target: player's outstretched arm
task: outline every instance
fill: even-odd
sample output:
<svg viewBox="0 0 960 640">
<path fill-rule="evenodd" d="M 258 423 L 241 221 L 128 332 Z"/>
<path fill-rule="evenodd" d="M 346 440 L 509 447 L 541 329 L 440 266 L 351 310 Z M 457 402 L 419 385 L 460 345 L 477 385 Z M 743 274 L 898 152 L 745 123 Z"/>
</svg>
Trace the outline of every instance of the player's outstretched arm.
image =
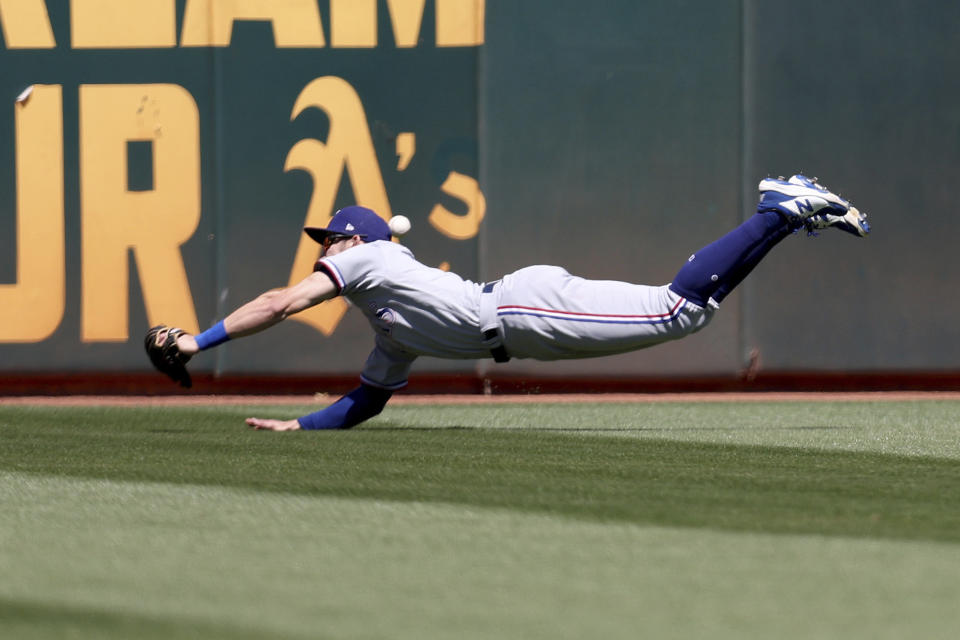
<svg viewBox="0 0 960 640">
<path fill-rule="evenodd" d="M 215 346 L 233 338 L 247 336 L 264 330 L 280 322 L 290 316 L 336 296 L 338 291 L 334 283 L 326 273 L 320 271 L 312 273 L 294 286 L 268 291 L 237 309 L 220 322 L 196 336 L 184 334 L 177 338 L 177 345 L 184 354 L 191 356 L 199 351 Z"/>
<path fill-rule="evenodd" d="M 253 417 L 246 419 L 247 424 L 256 429 L 279 431 L 297 430 L 344 429 L 352 427 L 380 413 L 392 395 L 390 391 L 363 384 L 325 409 L 312 413 L 295 420 L 262 419 Z"/>
<path fill-rule="evenodd" d="M 292 287 L 268 291 L 233 312 L 224 320 L 225 328 L 231 337 L 241 337 L 261 331 L 283 320 L 290 316 L 336 296 L 338 291 L 334 283 L 326 273 L 319 271 L 312 273 Z"/>
</svg>

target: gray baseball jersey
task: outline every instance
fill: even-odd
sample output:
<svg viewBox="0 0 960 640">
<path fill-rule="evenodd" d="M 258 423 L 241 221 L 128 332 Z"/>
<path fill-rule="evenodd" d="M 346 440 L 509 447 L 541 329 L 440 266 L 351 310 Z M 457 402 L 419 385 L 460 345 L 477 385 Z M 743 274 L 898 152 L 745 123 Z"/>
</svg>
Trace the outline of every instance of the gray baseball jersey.
<svg viewBox="0 0 960 640">
<path fill-rule="evenodd" d="M 707 325 L 716 307 L 700 307 L 673 292 L 666 286 L 651 286 L 579 278 L 556 266 L 534 266 L 521 269 L 492 283 L 480 284 L 418 262 L 408 248 L 385 240 L 360 245 L 319 261 L 319 265 L 332 278 L 340 293 L 364 314 L 378 336 L 361 376 L 365 383 L 387 389 L 404 387 L 412 363 L 419 355 L 457 359 L 491 358 L 491 349 L 502 346 L 510 357 L 549 360 L 602 356 L 644 348 L 693 333 Z"/>
</svg>

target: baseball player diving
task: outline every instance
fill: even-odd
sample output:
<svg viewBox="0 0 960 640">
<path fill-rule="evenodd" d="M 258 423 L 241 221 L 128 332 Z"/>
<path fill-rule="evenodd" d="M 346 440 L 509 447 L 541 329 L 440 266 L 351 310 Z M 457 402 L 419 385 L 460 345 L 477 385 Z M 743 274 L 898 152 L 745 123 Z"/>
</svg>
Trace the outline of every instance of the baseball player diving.
<svg viewBox="0 0 960 640">
<path fill-rule="evenodd" d="M 764 179 L 759 183 L 760 197 L 755 216 L 688 258 L 671 283 L 659 286 L 582 279 L 556 266 L 530 266 L 488 283 L 476 283 L 418 262 L 409 249 L 391 241 L 391 227 L 372 210 L 355 205 L 338 210 L 326 228 L 304 228 L 305 233 L 323 246 L 313 273 L 291 287 L 266 292 L 228 315 L 224 320 L 195 336 L 163 324 L 148 331 L 145 348 L 156 367 L 184 386 L 191 386 L 185 364 L 194 353 L 264 330 L 289 316 L 337 296 L 344 296 L 365 315 L 375 334 L 375 345 L 361 373 L 361 385 L 326 408 L 293 420 L 247 418 L 250 427 L 277 431 L 350 428 L 380 413 L 394 391 L 406 385 L 411 366 L 419 355 L 456 359 L 492 358 L 500 363 L 514 357 L 548 360 L 602 356 L 646 348 L 695 333 L 708 324 L 721 303 L 777 243 L 798 230 L 838 229 L 862 238 L 871 231 L 864 214 L 814 180 L 798 174 L 786 179 Z"/>
</svg>

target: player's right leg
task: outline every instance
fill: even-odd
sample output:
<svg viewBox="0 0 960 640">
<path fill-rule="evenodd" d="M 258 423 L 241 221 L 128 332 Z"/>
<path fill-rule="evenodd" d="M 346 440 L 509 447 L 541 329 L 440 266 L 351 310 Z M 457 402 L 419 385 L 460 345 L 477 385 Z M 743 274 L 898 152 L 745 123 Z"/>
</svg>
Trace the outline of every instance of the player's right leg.
<svg viewBox="0 0 960 640">
<path fill-rule="evenodd" d="M 699 306 L 670 290 L 668 286 L 648 286 L 608 280 L 590 280 L 572 275 L 560 267 L 539 265 L 525 268 L 503 277 L 498 293 L 497 312 L 506 349 L 511 357 L 550 360 L 604 356 L 650 347 L 667 341 L 679 339 L 699 330 L 708 324 L 715 310 L 715 305 Z"/>
<path fill-rule="evenodd" d="M 796 175 L 787 180 L 782 178 L 762 180 L 759 186 L 761 195 L 756 214 L 726 235 L 692 255 L 680 270 L 670 286 L 673 291 L 702 306 L 712 300 L 719 303 L 749 274 L 769 251 L 785 237 L 803 228 L 812 234 L 817 230 L 833 227 L 861 237 L 870 232 L 864 216 L 847 201 L 805 176 Z"/>
<path fill-rule="evenodd" d="M 720 301 L 746 276 L 779 241 L 803 228 L 811 230 L 835 227 L 863 237 L 870 230 L 863 217 L 843 199 L 803 176 L 794 176 L 789 180 L 765 180 L 760 183 L 761 195 L 756 214 L 729 233 L 692 255 L 671 284 L 659 287 L 611 281 L 588 280 L 574 276 L 559 267 L 541 266 L 529 267 L 503 277 L 498 293 L 497 311 L 507 352 L 514 357 L 548 360 L 606 355 L 644 348 L 690 335 L 708 325 Z"/>
</svg>

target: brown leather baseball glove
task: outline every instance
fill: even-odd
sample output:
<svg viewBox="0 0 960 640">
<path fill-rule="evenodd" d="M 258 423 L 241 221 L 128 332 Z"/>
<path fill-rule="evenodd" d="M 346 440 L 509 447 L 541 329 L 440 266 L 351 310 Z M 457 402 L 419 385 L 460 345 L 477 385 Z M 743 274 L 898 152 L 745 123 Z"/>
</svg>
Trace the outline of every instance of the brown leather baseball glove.
<svg viewBox="0 0 960 640">
<path fill-rule="evenodd" d="M 169 377 L 175 382 L 186 388 L 190 388 L 192 384 L 191 376 L 185 367 L 191 356 L 182 353 L 177 345 L 177 337 L 185 333 L 182 329 L 169 327 L 165 325 L 157 325 L 148 331 L 145 338 L 145 347 L 147 354 L 155 368 Z"/>
</svg>

